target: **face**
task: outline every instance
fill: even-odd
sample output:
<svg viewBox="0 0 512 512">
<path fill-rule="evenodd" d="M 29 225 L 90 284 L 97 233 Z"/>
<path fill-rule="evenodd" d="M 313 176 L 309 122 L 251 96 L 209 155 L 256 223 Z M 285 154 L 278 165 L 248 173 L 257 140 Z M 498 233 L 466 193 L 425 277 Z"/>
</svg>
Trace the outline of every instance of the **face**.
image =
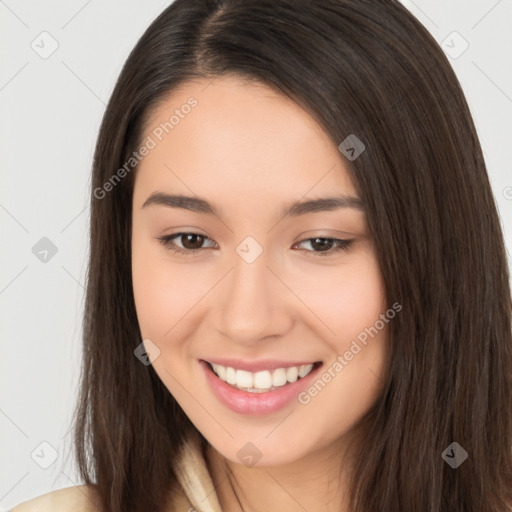
<svg viewBox="0 0 512 512">
<path fill-rule="evenodd" d="M 383 382 L 386 325 L 391 315 L 385 302 L 383 284 L 364 213 L 341 152 L 315 120 L 293 101 L 261 84 L 245 83 L 234 77 L 218 77 L 213 81 L 189 82 L 173 92 L 151 115 L 143 133 L 148 149 L 137 170 L 133 199 L 132 250 L 133 288 L 139 324 L 146 348 L 152 354 L 154 370 L 197 428 L 218 452 L 234 463 L 274 466 L 297 461 L 342 442 L 376 399 Z"/>
</svg>

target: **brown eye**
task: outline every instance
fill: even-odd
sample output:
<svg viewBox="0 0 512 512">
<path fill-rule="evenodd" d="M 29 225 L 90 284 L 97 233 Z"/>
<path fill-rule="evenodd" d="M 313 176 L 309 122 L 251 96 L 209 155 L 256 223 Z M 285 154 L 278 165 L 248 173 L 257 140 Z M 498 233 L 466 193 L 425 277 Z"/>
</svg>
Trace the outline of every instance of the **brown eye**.
<svg viewBox="0 0 512 512">
<path fill-rule="evenodd" d="M 174 252 L 186 255 L 191 255 L 199 252 L 204 249 L 212 248 L 213 241 L 206 236 L 198 233 L 175 233 L 177 234 L 168 235 L 157 238 L 162 245 Z M 202 245 L 207 241 L 211 241 L 210 245 L 205 247 Z"/>
<path fill-rule="evenodd" d="M 336 253 L 340 251 L 348 251 L 349 248 L 353 240 L 346 240 L 334 238 L 322 237 L 316 237 L 312 238 L 306 239 L 295 245 L 298 246 L 307 243 L 312 247 L 312 250 L 306 249 L 302 249 L 308 252 L 312 252 L 315 256 L 327 256 Z"/>
<path fill-rule="evenodd" d="M 206 237 L 198 234 L 194 234 L 190 233 L 191 234 L 183 234 L 179 235 L 181 238 L 183 247 L 186 249 L 193 250 L 200 249 Z"/>
<path fill-rule="evenodd" d="M 322 238 L 313 238 L 315 239 L 311 239 L 311 245 L 315 251 L 317 250 L 321 252 L 327 251 L 331 249 L 331 248 L 335 246 L 335 244 L 334 240 L 330 239 Z"/>
</svg>

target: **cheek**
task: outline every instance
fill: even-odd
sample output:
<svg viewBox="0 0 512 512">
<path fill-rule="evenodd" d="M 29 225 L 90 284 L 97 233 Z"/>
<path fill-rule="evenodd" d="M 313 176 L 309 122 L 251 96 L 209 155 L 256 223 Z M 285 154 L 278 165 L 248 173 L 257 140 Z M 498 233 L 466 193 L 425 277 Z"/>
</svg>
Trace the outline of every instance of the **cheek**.
<svg viewBox="0 0 512 512">
<path fill-rule="evenodd" d="M 385 358 L 387 347 L 387 322 L 382 322 L 381 316 L 387 312 L 383 282 L 376 259 L 372 256 L 360 260 L 355 264 L 333 273 L 323 283 L 323 294 L 317 293 L 310 294 L 311 303 L 329 328 L 330 334 L 325 336 L 324 340 L 331 350 L 331 354 L 318 378 L 299 398 L 303 413 L 302 418 L 304 431 L 318 433 L 315 442 L 321 445 L 337 438 L 342 433 L 350 431 L 376 400 L 384 382 Z M 324 418 L 325 423 L 323 429 L 318 429 L 318 418 Z M 295 442 L 300 443 L 300 438 L 298 434 Z"/>
<path fill-rule="evenodd" d="M 336 327 L 337 331 L 345 337 L 355 338 L 358 334 L 375 323 L 381 313 L 385 312 L 385 297 L 383 285 L 377 262 L 372 260 L 366 264 L 359 265 L 354 272 L 350 273 L 339 286 L 340 292 L 337 302 L 338 320 Z"/>
<path fill-rule="evenodd" d="M 199 269 L 185 263 L 181 264 L 171 261 L 168 252 L 158 243 L 154 240 L 141 234 L 134 233 L 132 245 L 132 273 L 134 297 L 138 319 L 142 336 L 151 339 L 165 351 L 172 347 L 173 340 L 184 339 L 191 334 L 193 329 L 197 324 L 198 317 L 203 314 L 204 302 L 200 301 L 219 278 L 206 268 Z"/>
<path fill-rule="evenodd" d="M 132 273 L 134 297 L 138 319 L 142 336 L 153 340 L 157 343 L 162 340 L 175 323 L 174 319 L 179 313 L 188 295 L 183 293 L 183 284 L 179 273 L 169 273 L 169 265 L 161 246 L 153 239 L 134 230 L 132 241 Z"/>
<path fill-rule="evenodd" d="M 373 325 L 386 308 L 384 287 L 377 261 L 373 254 L 367 252 L 345 264 L 320 269 L 313 273 L 304 272 L 295 277 L 297 285 L 298 295 L 305 298 L 307 305 L 323 325 L 322 331 L 326 333 L 325 339 L 339 352 L 365 329 Z"/>
</svg>

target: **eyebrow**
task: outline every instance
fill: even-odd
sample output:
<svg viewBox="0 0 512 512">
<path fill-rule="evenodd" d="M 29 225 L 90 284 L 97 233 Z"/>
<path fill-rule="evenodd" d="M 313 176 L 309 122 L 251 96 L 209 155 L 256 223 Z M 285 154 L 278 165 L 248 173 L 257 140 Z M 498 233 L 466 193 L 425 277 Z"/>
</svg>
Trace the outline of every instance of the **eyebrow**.
<svg viewBox="0 0 512 512">
<path fill-rule="evenodd" d="M 353 208 L 364 212 L 364 207 L 361 199 L 351 196 L 342 195 L 305 201 L 298 201 L 282 209 L 281 212 L 281 217 L 290 216 L 294 217 L 310 213 L 325 211 L 331 211 L 343 208 Z M 171 195 L 160 192 L 155 192 L 146 200 L 142 206 L 144 208 L 153 205 L 158 205 L 173 208 L 180 208 L 195 212 L 212 214 L 220 218 L 222 217 L 221 209 L 198 197 L 179 195 Z"/>
</svg>

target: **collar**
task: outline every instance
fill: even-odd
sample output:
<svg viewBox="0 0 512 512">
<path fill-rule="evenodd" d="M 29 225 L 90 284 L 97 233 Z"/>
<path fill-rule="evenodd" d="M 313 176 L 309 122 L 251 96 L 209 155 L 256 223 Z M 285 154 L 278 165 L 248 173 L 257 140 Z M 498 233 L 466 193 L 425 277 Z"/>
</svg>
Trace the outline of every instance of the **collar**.
<svg viewBox="0 0 512 512">
<path fill-rule="evenodd" d="M 214 485 L 209 473 L 203 453 L 202 449 L 200 436 L 195 432 L 187 438 L 181 448 L 175 468 L 177 478 L 185 495 L 177 500 L 187 498 L 193 508 L 198 512 L 222 512 L 216 493 Z M 181 510 L 181 507 L 179 507 L 174 510 Z"/>
</svg>

